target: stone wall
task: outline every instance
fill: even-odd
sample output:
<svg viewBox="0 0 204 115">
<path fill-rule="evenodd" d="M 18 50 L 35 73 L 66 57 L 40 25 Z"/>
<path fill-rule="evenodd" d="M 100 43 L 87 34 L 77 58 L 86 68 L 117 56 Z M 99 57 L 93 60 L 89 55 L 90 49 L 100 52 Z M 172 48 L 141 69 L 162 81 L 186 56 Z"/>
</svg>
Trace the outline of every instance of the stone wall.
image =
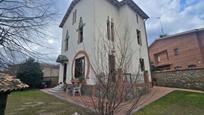
<svg viewBox="0 0 204 115">
<path fill-rule="evenodd" d="M 190 69 L 174 71 L 157 72 L 152 72 L 152 76 L 153 82 L 155 85 L 162 86 L 172 87 L 181 88 L 193 89 L 204 90 L 204 68 L 201 68 L 197 69 Z"/>
</svg>

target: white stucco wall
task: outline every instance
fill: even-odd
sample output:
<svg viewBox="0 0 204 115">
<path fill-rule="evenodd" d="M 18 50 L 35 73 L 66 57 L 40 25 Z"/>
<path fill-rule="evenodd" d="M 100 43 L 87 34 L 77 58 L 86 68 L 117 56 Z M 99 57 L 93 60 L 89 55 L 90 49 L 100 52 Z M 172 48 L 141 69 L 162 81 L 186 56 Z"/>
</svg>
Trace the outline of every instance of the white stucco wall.
<svg viewBox="0 0 204 115">
<path fill-rule="evenodd" d="M 63 27 L 62 44 L 62 54 L 67 56 L 69 59 L 69 61 L 67 65 L 67 78 L 66 82 L 69 83 L 72 77 L 72 64 L 74 60 L 74 56 L 81 50 L 85 50 L 89 57 L 91 63 L 94 65 L 97 57 L 96 58 L 98 43 L 99 45 L 100 40 L 106 37 L 106 23 L 108 15 L 109 17 L 114 19 L 115 29 L 116 32 L 119 33 L 120 38 L 123 38 L 120 36 L 124 36 L 124 31 L 128 31 L 128 37 L 126 38 L 130 39 L 131 43 L 130 48 L 130 53 L 134 53 L 133 58 L 132 58 L 130 67 L 127 71 L 133 74 L 137 73 L 136 70 L 138 70 L 139 58 L 144 58 L 145 62 L 145 66 L 146 70 L 150 73 L 149 61 L 148 56 L 146 39 L 145 32 L 144 22 L 142 18 L 140 16 L 138 24 L 136 20 L 136 15 L 134 11 L 127 6 L 123 6 L 123 7 L 119 9 L 110 3 L 105 0 L 81 0 L 74 8 Z M 86 24 L 84 28 L 84 39 L 83 43 L 79 44 L 78 45 L 77 39 L 78 41 L 78 34 L 76 30 L 77 30 L 79 23 L 79 18 L 81 17 L 83 18 L 83 22 Z M 67 29 L 69 32 L 69 37 L 70 35 L 69 43 L 69 47 L 67 52 L 64 51 L 64 41 L 66 34 Z M 94 72 L 90 69 L 89 79 L 86 80 L 88 84 L 94 84 L 95 78 Z M 136 29 L 138 29 L 141 31 L 142 39 L 142 46 L 137 45 L 137 38 Z M 75 9 L 77 9 L 77 21 L 73 26 L 72 23 L 72 14 Z M 63 78 L 63 67 L 61 64 L 60 69 L 60 74 L 59 82 L 62 82 Z M 117 41 L 117 36 L 115 36 L 116 41 L 115 42 L 116 45 L 119 41 L 118 39 Z M 108 57 L 104 57 L 105 60 Z"/>
</svg>

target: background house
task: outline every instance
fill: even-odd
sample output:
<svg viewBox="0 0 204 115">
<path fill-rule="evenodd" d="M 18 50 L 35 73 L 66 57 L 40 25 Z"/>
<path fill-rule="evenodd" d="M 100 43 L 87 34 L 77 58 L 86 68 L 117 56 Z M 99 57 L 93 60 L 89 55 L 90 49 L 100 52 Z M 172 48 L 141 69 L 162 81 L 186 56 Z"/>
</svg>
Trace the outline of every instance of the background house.
<svg viewBox="0 0 204 115">
<path fill-rule="evenodd" d="M 174 70 L 183 69 L 200 68 L 204 68 L 204 28 L 200 29 L 197 29 L 168 36 L 161 38 L 158 39 L 153 42 L 149 48 L 149 54 L 152 65 L 158 69 L 159 70 Z"/>
<path fill-rule="evenodd" d="M 57 85 L 58 84 L 59 74 L 59 65 L 53 64 L 44 63 L 40 63 L 41 69 L 42 67 L 43 77 L 43 86 L 48 87 L 53 87 Z M 14 76 L 14 78 L 15 78 L 17 70 L 19 66 L 19 64 L 15 64 L 13 65 L 9 65 L 8 69 L 4 70 L 2 70 L 2 73 L 8 74 L 12 76 Z"/>
<path fill-rule="evenodd" d="M 55 65 L 51 64 L 42 63 L 39 65 L 41 65 L 43 73 L 43 82 L 45 82 L 48 86 L 49 87 L 53 87 L 57 85 L 58 84 L 59 74 L 59 65 Z"/>
</svg>

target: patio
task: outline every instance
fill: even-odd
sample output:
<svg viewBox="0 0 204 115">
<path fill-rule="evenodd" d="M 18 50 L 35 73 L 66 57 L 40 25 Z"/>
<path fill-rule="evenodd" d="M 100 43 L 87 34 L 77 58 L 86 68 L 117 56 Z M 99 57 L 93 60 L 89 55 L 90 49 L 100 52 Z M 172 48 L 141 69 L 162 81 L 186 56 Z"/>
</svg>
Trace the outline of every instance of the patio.
<svg viewBox="0 0 204 115">
<path fill-rule="evenodd" d="M 67 101 L 69 102 L 85 108 L 92 109 L 90 110 L 94 111 L 94 105 L 93 101 L 97 102 L 95 101 L 98 99 L 94 97 L 92 98 L 88 96 L 70 96 L 65 94 L 67 93 L 63 92 L 53 93 L 49 92 L 49 89 L 44 89 L 40 91 L 42 91 L 50 95 L 52 95 L 62 100 Z M 175 90 L 176 89 L 171 88 L 159 87 L 153 87 L 150 92 L 150 93 L 147 94 L 142 96 L 138 103 L 137 102 L 136 109 L 132 112 L 135 112 L 147 105 L 157 100 L 163 96 L 164 96 L 171 92 Z M 127 106 L 123 106 L 123 108 L 119 110 L 116 111 L 116 114 L 119 115 L 124 115 L 124 113 L 128 111 L 128 108 L 130 108 L 132 104 L 131 102 L 125 102 L 124 104 Z"/>
</svg>

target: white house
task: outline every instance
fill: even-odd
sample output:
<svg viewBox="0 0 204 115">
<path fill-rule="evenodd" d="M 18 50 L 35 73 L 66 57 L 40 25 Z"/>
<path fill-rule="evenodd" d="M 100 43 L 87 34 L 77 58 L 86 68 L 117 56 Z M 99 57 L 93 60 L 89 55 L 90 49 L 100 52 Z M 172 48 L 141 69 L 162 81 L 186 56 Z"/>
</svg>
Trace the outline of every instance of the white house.
<svg viewBox="0 0 204 115">
<path fill-rule="evenodd" d="M 96 82 L 95 72 L 96 66 L 100 67 L 105 64 L 95 63 L 99 60 L 103 59 L 104 63 L 108 65 L 107 67 L 103 68 L 104 70 L 117 67 L 117 65 L 111 65 L 109 61 L 119 61 L 116 59 L 112 59 L 114 58 L 113 53 L 117 56 L 119 56 L 119 53 L 122 47 L 118 48 L 118 44 L 128 41 L 128 53 L 131 54 L 131 58 L 128 60 L 129 64 L 125 71 L 128 75 L 132 76 L 136 75 L 139 71 L 141 75 L 140 80 L 139 78 L 140 83 L 144 83 L 144 72 L 148 73 L 149 77 L 149 80 L 151 80 L 150 67 L 148 53 L 148 48 L 145 24 L 145 22 L 149 17 L 131 0 L 125 0 L 121 1 L 113 0 L 73 0 L 68 9 L 60 25 L 61 28 L 63 29 L 61 55 L 58 57 L 57 62 L 61 63 L 60 67 L 59 82 L 63 82 L 68 84 L 72 84 L 72 80 L 77 79 L 80 77 L 84 77 L 87 86 L 94 86 Z M 108 44 L 112 46 L 110 51 L 106 50 L 107 47 L 104 43 L 104 48 L 101 44 L 102 41 L 107 41 Z M 98 52 L 104 52 L 103 56 L 97 57 Z M 104 51 L 109 51 L 105 54 Z M 113 63 L 116 64 L 116 62 Z"/>
</svg>

